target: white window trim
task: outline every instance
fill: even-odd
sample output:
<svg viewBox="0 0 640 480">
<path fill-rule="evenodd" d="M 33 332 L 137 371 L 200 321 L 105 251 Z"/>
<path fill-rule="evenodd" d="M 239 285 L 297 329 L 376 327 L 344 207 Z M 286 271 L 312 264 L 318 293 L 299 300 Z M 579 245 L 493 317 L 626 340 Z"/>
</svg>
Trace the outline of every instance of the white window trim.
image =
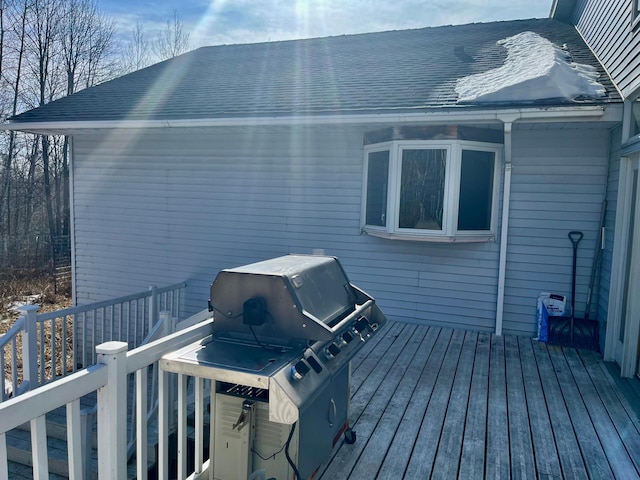
<svg viewBox="0 0 640 480">
<path fill-rule="evenodd" d="M 501 177 L 503 153 L 502 145 L 481 142 L 458 140 L 397 140 L 365 146 L 361 207 L 361 232 L 386 239 L 437 242 L 480 242 L 495 241 L 498 224 L 499 189 Z M 443 201 L 443 230 L 425 230 L 401 228 L 397 227 L 400 206 L 399 197 L 401 174 L 402 151 L 408 149 L 447 149 L 445 181 L 445 191 Z M 491 211 L 490 230 L 484 231 L 458 231 L 457 226 L 462 152 L 466 149 L 495 152 L 495 160 Z M 370 153 L 389 150 L 389 162 L 386 219 L 386 226 L 366 225 L 367 186 Z"/>
</svg>

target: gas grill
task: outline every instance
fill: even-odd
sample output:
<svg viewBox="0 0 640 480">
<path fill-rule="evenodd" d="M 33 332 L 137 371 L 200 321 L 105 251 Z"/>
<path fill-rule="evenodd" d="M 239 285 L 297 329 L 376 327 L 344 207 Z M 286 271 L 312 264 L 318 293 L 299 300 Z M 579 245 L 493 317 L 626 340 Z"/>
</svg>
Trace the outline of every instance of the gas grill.
<svg viewBox="0 0 640 480">
<path fill-rule="evenodd" d="M 347 442 L 355 442 L 355 434 L 348 427 L 350 360 L 387 320 L 371 297 L 350 283 L 337 257 L 290 255 L 219 272 L 210 288 L 209 308 L 214 317 L 212 334 L 203 340 L 164 357 L 161 363 L 164 370 L 211 379 L 211 450 L 214 478 L 221 480 L 245 479 L 259 472 L 260 476 L 279 479 L 310 478 L 328 457 L 333 447 L 344 433 Z"/>
</svg>

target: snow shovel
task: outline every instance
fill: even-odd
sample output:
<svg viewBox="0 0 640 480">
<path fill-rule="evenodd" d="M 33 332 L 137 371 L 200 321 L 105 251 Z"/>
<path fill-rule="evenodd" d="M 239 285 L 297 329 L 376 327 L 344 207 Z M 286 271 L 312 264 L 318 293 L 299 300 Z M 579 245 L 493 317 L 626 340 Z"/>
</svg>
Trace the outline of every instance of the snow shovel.
<svg viewBox="0 0 640 480">
<path fill-rule="evenodd" d="M 570 345 L 574 346 L 574 333 L 575 311 L 575 299 L 576 277 L 577 252 L 579 244 L 583 237 L 583 233 L 579 231 L 569 231 L 568 236 L 572 244 L 573 250 L 572 274 L 571 297 L 571 306 L 570 329 Z"/>
<path fill-rule="evenodd" d="M 555 324 L 550 330 L 550 343 L 577 348 L 585 348 L 599 351 L 598 326 L 597 320 L 590 319 L 585 314 L 585 318 L 579 318 L 575 314 L 576 271 L 578 246 L 583 237 L 583 233 L 579 231 L 572 231 L 567 235 L 572 244 L 573 251 L 572 268 L 571 299 L 571 310 L 569 316 L 555 317 Z"/>
</svg>

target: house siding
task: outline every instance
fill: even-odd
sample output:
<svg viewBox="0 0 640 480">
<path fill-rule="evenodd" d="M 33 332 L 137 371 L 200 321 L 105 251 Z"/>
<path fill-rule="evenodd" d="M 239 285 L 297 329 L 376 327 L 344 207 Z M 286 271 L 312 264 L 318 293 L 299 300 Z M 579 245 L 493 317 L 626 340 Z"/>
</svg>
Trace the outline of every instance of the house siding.
<svg viewBox="0 0 640 480">
<path fill-rule="evenodd" d="M 607 206 L 605 216 L 605 232 L 600 271 L 600 282 L 598 286 L 597 295 L 598 300 L 597 307 L 597 318 L 600 322 L 600 328 L 601 350 L 604 351 L 604 342 L 608 317 L 608 310 L 613 259 L 613 250 L 618 189 L 620 170 L 620 149 L 622 134 L 622 126 L 619 126 L 611 131 L 609 171 L 607 186 Z"/>
<path fill-rule="evenodd" d="M 382 239 L 360 234 L 363 151 L 362 142 L 363 128 L 324 127 L 310 128 L 267 127 L 248 129 L 180 129 L 84 134 L 74 137 L 74 206 L 77 303 L 82 304 L 142 290 L 148 286 L 186 281 L 186 314 L 206 308 L 210 284 L 219 270 L 290 253 L 312 253 L 315 248 L 339 257 L 352 282 L 374 296 L 390 319 L 486 331 L 495 328 L 498 273 L 499 242 L 443 244 Z M 571 253 L 567 232 L 576 228 L 586 233 L 579 253 L 577 302 L 584 304 L 606 174 L 608 132 L 603 129 L 540 130 L 523 126 L 513 133 L 513 177 L 504 322 L 504 333 L 533 334 L 535 330 L 535 298 L 540 290 L 569 294 Z"/>
<path fill-rule="evenodd" d="M 589 45 L 610 75 L 613 81 L 618 87 L 625 98 L 632 94 L 640 85 L 640 30 L 632 31 L 631 14 L 632 2 L 628 0 L 578 0 L 571 21 Z"/>
<path fill-rule="evenodd" d="M 567 296 L 567 306 L 571 303 L 572 245 L 567 232 L 574 230 L 583 232 L 584 236 L 578 247 L 577 260 L 575 309 L 578 316 L 583 314 L 585 305 L 607 173 L 608 131 L 603 129 L 587 130 L 554 129 L 518 131 L 513 140 L 513 174 L 507 260 L 505 307 L 505 333 L 531 333 L 532 317 L 535 311 L 535 300 L 539 292 L 555 293 Z"/>
</svg>

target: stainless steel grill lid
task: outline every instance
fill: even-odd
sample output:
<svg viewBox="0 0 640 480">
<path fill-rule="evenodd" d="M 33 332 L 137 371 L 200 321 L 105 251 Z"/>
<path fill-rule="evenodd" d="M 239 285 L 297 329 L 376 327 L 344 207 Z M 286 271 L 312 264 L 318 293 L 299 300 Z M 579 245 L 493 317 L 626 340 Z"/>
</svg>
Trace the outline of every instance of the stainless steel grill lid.
<svg viewBox="0 0 640 480">
<path fill-rule="evenodd" d="M 354 310 L 356 304 L 363 304 L 371 298 L 349 282 L 348 278 L 337 258 L 324 256 L 289 255 L 235 268 L 223 270 L 217 276 L 210 288 L 210 310 L 214 311 L 214 335 L 219 336 L 258 336 L 263 340 L 279 344 L 333 339 L 341 321 Z M 370 314 L 382 316 L 378 308 L 373 304 Z"/>
</svg>

